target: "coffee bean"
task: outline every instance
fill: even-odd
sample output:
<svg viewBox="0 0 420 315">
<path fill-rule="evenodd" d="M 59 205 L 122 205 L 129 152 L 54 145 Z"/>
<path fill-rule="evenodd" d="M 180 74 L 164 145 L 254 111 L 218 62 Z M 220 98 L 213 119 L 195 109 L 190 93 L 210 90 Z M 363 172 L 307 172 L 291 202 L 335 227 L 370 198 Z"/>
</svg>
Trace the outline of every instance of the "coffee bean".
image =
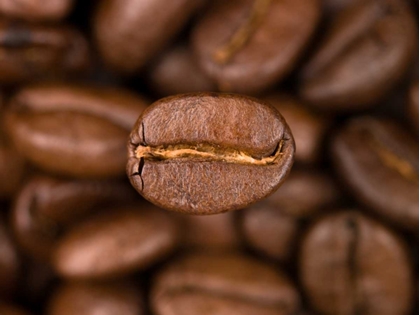
<svg viewBox="0 0 420 315">
<path fill-rule="evenodd" d="M 320 47 L 303 70 L 300 92 L 303 99 L 320 108 L 332 110 L 354 110 L 373 105 L 399 80 L 409 66 L 414 50 L 417 36 L 415 22 L 406 4 L 399 0 L 367 0 L 357 2 L 345 10 L 334 22 Z"/>
<path fill-rule="evenodd" d="M 150 70 L 149 79 L 152 89 L 160 95 L 165 96 L 184 93 L 210 91 L 216 91 L 216 87 L 213 81 L 204 74 L 199 68 L 194 59 L 190 49 L 184 45 L 179 45 L 164 53 L 156 62 Z"/>
<path fill-rule="evenodd" d="M 18 153 L 10 142 L 7 138 L 4 133 L 3 122 L 3 112 L 2 96 L 0 92 L 0 199 L 11 197 L 18 189 L 21 183 L 24 176 L 25 168 L 25 162 L 22 156 Z"/>
<path fill-rule="evenodd" d="M 227 212 L 208 216 L 196 216 L 180 214 L 176 218 L 181 221 L 183 236 L 183 245 L 188 248 L 215 250 L 213 251 L 223 251 L 241 248 L 241 241 L 237 224 L 237 217 L 235 212 Z"/>
<path fill-rule="evenodd" d="M 126 162 L 125 145 L 128 134 L 138 116 L 146 106 L 146 101 L 124 90 L 87 87 L 59 84 L 28 86 L 13 97 L 5 118 L 7 132 L 21 154 L 32 163 L 42 169 L 51 173 L 82 178 L 99 178 L 121 176 L 124 172 L 124 167 Z"/>
<path fill-rule="evenodd" d="M 192 36 L 192 44 L 199 64 L 209 77 L 215 80 L 220 90 L 234 92 L 252 94 L 260 92 L 285 76 L 292 69 L 314 30 L 318 20 L 320 6 L 317 0 L 233 0 L 229 1 L 217 1 L 194 29 Z"/>
<path fill-rule="evenodd" d="M 381 224 L 355 211 L 346 211 L 332 214 L 316 222 L 308 231 L 303 240 L 300 258 L 300 277 L 306 294 L 312 307 L 321 314 L 330 315 L 354 315 L 359 314 L 380 315 L 409 314 L 411 307 L 413 291 L 412 283 L 413 276 L 407 250 L 401 239 L 390 230 Z"/>
<path fill-rule="evenodd" d="M 123 202 L 128 202 L 134 199 L 131 189 L 126 185 L 120 182 L 112 181 L 74 180 L 65 180 L 42 176 L 30 178 L 17 195 L 11 211 L 11 221 L 14 233 L 21 248 L 29 255 L 43 261 L 49 261 L 52 250 L 64 231 L 77 222 L 105 206 Z"/>
<path fill-rule="evenodd" d="M 77 31 L 71 27 L 60 25 L 46 25 L 34 24 L 9 20 L 0 16 L 0 68 L 2 69 L 0 73 L 0 84 L 14 84 L 26 81 L 48 79 L 56 79 L 65 78 L 85 71 L 89 65 L 89 54 L 88 45 L 85 38 Z"/>
<path fill-rule="evenodd" d="M 115 208 L 114 210 L 92 218 L 76 226 L 61 239 L 54 254 L 53 265 L 57 273 L 66 278 L 88 279 L 108 278 L 127 274 L 134 271 L 148 267 L 161 259 L 173 250 L 178 243 L 177 237 L 178 233 L 173 221 L 154 207 L 146 205 L 142 208 Z"/>
<path fill-rule="evenodd" d="M 286 182 L 277 191 L 267 198 L 242 211 L 241 216 L 241 230 L 246 240 L 250 246 L 263 254 L 275 259 L 289 262 L 292 259 L 301 230 L 303 221 L 321 212 L 326 208 L 337 201 L 340 194 L 333 182 L 328 176 L 319 172 L 314 171 L 294 170 L 291 173 Z"/>
<path fill-rule="evenodd" d="M 91 315 L 95 314 L 108 315 L 137 315 L 146 314 L 145 311 L 140 290 L 132 284 L 124 282 L 113 282 L 97 284 L 98 283 L 89 283 L 78 282 L 63 285 L 56 290 L 49 304 L 47 314 L 50 315 Z"/>
<path fill-rule="evenodd" d="M 289 128 L 279 113 L 268 105 L 255 99 L 237 95 L 209 94 L 182 95 L 166 98 L 156 102 L 140 116 L 130 136 L 128 147 L 129 160 L 127 166 L 127 173 L 133 186 L 148 200 L 165 209 L 192 214 L 212 214 L 242 208 L 267 196 L 279 187 L 292 167 L 294 150 L 294 141 Z"/>
<path fill-rule="evenodd" d="M 348 185 L 355 198 L 386 219 L 395 224 L 412 231 L 418 231 L 419 210 L 418 206 L 419 194 L 418 174 L 419 170 L 418 165 L 418 143 L 406 132 L 401 127 L 390 121 L 371 117 L 360 117 L 349 122 L 337 135 L 332 143 L 332 154 L 337 170 Z"/>
<path fill-rule="evenodd" d="M 321 156 L 324 150 L 323 147 L 323 142 L 327 132 L 330 122 L 328 118 L 320 115 L 305 107 L 298 99 L 294 98 L 290 95 L 284 94 L 273 94 L 266 95 L 263 99 L 275 107 L 283 116 L 286 120 L 292 131 L 296 145 L 295 159 L 297 163 L 308 164 L 313 164 L 319 162 Z"/>
<path fill-rule="evenodd" d="M 66 15 L 67 15 L 74 3 L 74 0 L 45 0 L 41 1 L 27 0 L 0 0 L 0 13 L 5 16 L 23 19 L 32 21 L 37 20 L 57 20 L 62 19 Z"/>
<path fill-rule="evenodd" d="M 293 314 L 300 308 L 300 298 L 294 286 L 286 275 L 268 265 L 241 254 L 226 254 L 222 255 L 193 253 L 174 262 L 158 274 L 153 284 L 151 298 L 151 306 L 155 315 L 183 314 L 187 315 L 200 314 L 213 315 L 242 314 L 247 315 L 256 314 L 263 315 L 286 314 Z"/>
<path fill-rule="evenodd" d="M 192 0 L 170 0 L 172 1 L 159 0 L 150 1 L 144 0 L 105 0 L 99 2 L 93 21 L 94 36 L 102 56 L 107 65 L 115 71 L 125 74 L 132 74 L 136 72 L 146 64 L 153 56 L 157 52 L 165 46 L 184 25 L 192 14 L 199 6 L 202 1 Z"/>
</svg>

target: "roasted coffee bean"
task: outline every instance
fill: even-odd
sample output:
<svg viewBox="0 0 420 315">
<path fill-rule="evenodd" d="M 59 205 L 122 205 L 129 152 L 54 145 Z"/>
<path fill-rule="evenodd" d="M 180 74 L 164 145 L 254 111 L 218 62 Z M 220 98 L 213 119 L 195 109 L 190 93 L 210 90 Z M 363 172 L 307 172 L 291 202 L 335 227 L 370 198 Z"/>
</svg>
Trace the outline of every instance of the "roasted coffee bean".
<svg viewBox="0 0 420 315">
<path fill-rule="evenodd" d="M 29 313 L 28 313 L 22 309 L 13 305 L 2 303 L 0 300 L 0 314 L 5 315 L 29 315 Z"/>
<path fill-rule="evenodd" d="M 194 59 L 190 49 L 184 45 L 179 45 L 165 52 L 156 62 L 150 70 L 149 78 L 152 89 L 160 95 L 165 96 L 176 94 L 195 92 L 216 91 L 216 87 L 213 81 L 206 76 L 199 68 Z"/>
<path fill-rule="evenodd" d="M 306 164 L 313 164 L 319 161 L 323 151 L 322 145 L 329 125 L 329 120 L 325 117 L 320 116 L 308 109 L 298 100 L 289 95 L 283 94 L 270 94 L 262 99 L 268 102 L 280 112 L 286 120 L 293 134 L 296 146 L 295 159 L 296 162 Z"/>
<path fill-rule="evenodd" d="M 342 176 L 343 181 L 348 185 L 355 198 L 377 213 L 391 222 L 409 230 L 418 231 L 419 211 L 419 188 L 418 145 L 411 135 L 393 122 L 387 120 L 370 117 L 360 117 L 351 121 L 337 134 L 332 143 L 332 155 L 337 170 Z"/>
<path fill-rule="evenodd" d="M 245 210 L 241 214 L 241 227 L 242 233 L 250 246 L 260 252 L 272 258 L 284 261 L 290 261 L 294 253 L 299 236 L 302 229 L 302 222 L 320 212 L 337 201 L 340 194 L 333 182 L 327 175 L 314 171 L 296 170 L 294 169 L 282 187 L 266 199 L 257 203 Z"/>
<path fill-rule="evenodd" d="M 390 230 L 381 224 L 355 211 L 346 211 L 327 216 L 316 222 L 308 231 L 303 240 L 300 258 L 300 277 L 306 294 L 312 307 L 321 314 L 330 315 L 405 315 L 410 313 L 413 291 L 412 285 L 414 280 L 407 250 L 401 239 Z"/>
<path fill-rule="evenodd" d="M 300 297 L 288 277 L 271 266 L 241 254 L 219 254 L 192 254 L 172 263 L 157 276 L 153 284 L 151 298 L 151 306 L 155 315 L 176 315 L 181 314 L 188 315 L 192 314 L 221 315 L 235 314 L 254 315 L 294 314 L 300 308 Z"/>
<path fill-rule="evenodd" d="M 210 250 L 221 251 L 241 248 L 241 242 L 237 224 L 237 217 L 235 212 L 228 212 L 207 216 L 196 216 L 180 214 L 178 218 L 181 222 L 183 238 L 183 245 L 188 248 L 206 249 Z"/>
<path fill-rule="evenodd" d="M 73 5 L 74 0 L 6 0 L 0 0 L 0 14 L 10 17 L 18 18 L 26 20 L 58 20 L 63 18 L 69 12 Z"/>
<path fill-rule="evenodd" d="M 217 1 L 194 29 L 192 36 L 192 44 L 199 64 L 209 77 L 214 79 L 221 91 L 226 91 L 244 93 L 258 93 L 272 85 L 291 71 L 314 30 L 318 20 L 320 6 L 317 0 L 233 0 L 229 1 Z"/>
<path fill-rule="evenodd" d="M 2 96 L 0 92 L 0 199 L 10 198 L 17 190 L 22 181 L 24 175 L 25 167 L 25 163 L 23 158 L 15 149 L 5 136 L 3 128 L 3 112 Z"/>
<path fill-rule="evenodd" d="M 87 87 L 59 84 L 38 85 L 25 88 L 15 95 L 6 114 L 6 130 L 21 154 L 28 160 L 40 168 L 51 173 L 82 178 L 99 178 L 119 176 L 123 174 L 127 158 L 125 148 L 128 135 L 136 119 L 146 106 L 145 100 L 123 90 Z"/>
<path fill-rule="evenodd" d="M 415 23 L 411 13 L 403 0 L 367 0 L 357 2 L 342 12 L 332 25 L 324 41 L 318 50 L 303 70 L 300 92 L 303 99 L 320 108 L 332 110 L 355 110 L 375 104 L 402 76 L 412 60 L 417 36 Z"/>
<path fill-rule="evenodd" d="M 113 70 L 125 74 L 132 74 L 136 72 L 141 68 L 161 49 L 169 42 L 184 25 L 195 10 L 198 8 L 202 1 L 192 0 L 173 0 L 169 1 L 161 0 L 106 0 L 98 2 L 96 13 L 93 20 L 94 36 L 105 63 Z"/>
<path fill-rule="evenodd" d="M 85 38 L 77 31 L 71 27 L 59 25 L 44 25 L 13 21 L 0 17 L 0 84 L 14 84 L 33 80 L 65 78 L 87 70 L 90 63 L 88 45 Z"/>
<path fill-rule="evenodd" d="M 213 214 L 242 208 L 265 197 L 276 190 L 282 183 L 292 167 L 294 151 L 294 141 L 289 128 L 280 114 L 266 103 L 255 99 L 237 95 L 204 93 L 182 95 L 165 98 L 156 102 L 140 116 L 130 136 L 128 147 L 129 160 L 127 166 L 127 173 L 133 186 L 148 200 L 165 209 L 191 214 Z"/>
<path fill-rule="evenodd" d="M 137 270 L 146 268 L 155 263 L 172 251 L 178 243 L 178 233 L 176 225 L 164 214 L 155 207 L 148 205 L 142 207 L 128 208 L 117 208 L 79 224 L 67 233 L 60 241 L 54 254 L 53 264 L 57 273 L 63 277 L 84 279 L 105 278 L 124 275 Z"/>
<path fill-rule="evenodd" d="M 65 284 L 58 288 L 55 292 L 49 303 L 47 315 L 91 315 L 95 314 L 108 315 L 138 315 L 145 314 L 141 291 L 130 283 L 120 282 L 101 283 L 100 284 L 76 282 L 76 283 Z"/>
<path fill-rule="evenodd" d="M 408 117 L 410 120 L 412 124 L 417 131 L 418 134 L 419 124 L 419 82 L 417 81 L 411 84 L 409 92 L 408 101 Z"/>
<path fill-rule="evenodd" d="M 51 252 L 63 232 L 71 225 L 106 205 L 125 202 L 134 201 L 132 189 L 128 186 L 120 182 L 112 181 L 74 180 L 65 180 L 41 176 L 32 178 L 25 184 L 17 195 L 11 213 L 11 220 L 15 235 L 22 249 L 32 257 L 46 261 L 50 258 Z"/>
<path fill-rule="evenodd" d="M 0 216 L 0 297 L 10 297 L 15 290 L 17 286 L 19 280 L 21 264 L 21 259 L 18 253 L 18 249 L 15 243 L 12 239 L 9 229 L 3 217 L 4 216 Z M 4 314 L 1 311 L 0 314 Z"/>
</svg>

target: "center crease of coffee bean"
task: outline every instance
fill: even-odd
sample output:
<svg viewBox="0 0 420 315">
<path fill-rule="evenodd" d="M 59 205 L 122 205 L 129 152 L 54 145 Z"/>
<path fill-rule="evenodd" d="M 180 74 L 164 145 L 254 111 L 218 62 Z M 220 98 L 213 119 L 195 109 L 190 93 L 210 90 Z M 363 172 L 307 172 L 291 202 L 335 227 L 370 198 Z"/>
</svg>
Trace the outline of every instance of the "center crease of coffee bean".
<svg viewBox="0 0 420 315">
<path fill-rule="evenodd" d="M 372 145 L 383 164 L 398 172 L 402 176 L 408 180 L 417 183 L 418 181 L 418 173 L 415 169 L 410 163 L 410 162 L 398 156 L 388 148 L 386 147 L 377 140 L 372 138 L 370 142 Z"/>
<path fill-rule="evenodd" d="M 184 145 L 159 146 L 153 147 L 140 145 L 136 148 L 135 152 L 137 159 L 162 160 L 166 160 L 186 157 L 195 158 L 202 158 L 214 161 L 222 161 L 228 163 L 255 165 L 266 165 L 273 164 L 282 154 L 282 148 L 285 140 L 281 139 L 273 154 L 269 156 L 260 159 L 252 157 L 252 156 L 242 151 L 231 149 L 219 149 L 213 146 L 209 145 L 192 146 Z"/>
<path fill-rule="evenodd" d="M 255 32 L 257 28 L 262 22 L 267 12 L 269 7 L 272 0 L 255 0 L 252 10 L 250 15 L 246 21 L 233 35 L 228 43 L 215 51 L 213 57 L 216 62 L 220 64 L 225 64 L 230 61 L 233 56 L 248 42 L 250 38 Z"/>
</svg>

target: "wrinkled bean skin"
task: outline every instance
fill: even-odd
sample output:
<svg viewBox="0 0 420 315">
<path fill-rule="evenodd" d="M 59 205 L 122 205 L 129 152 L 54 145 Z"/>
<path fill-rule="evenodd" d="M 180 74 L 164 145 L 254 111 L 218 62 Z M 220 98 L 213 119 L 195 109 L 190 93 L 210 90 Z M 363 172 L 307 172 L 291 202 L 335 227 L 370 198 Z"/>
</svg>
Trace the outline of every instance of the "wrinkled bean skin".
<svg viewBox="0 0 420 315">
<path fill-rule="evenodd" d="M 318 20 L 320 8 L 319 2 L 315 0 L 274 0 L 270 1 L 260 0 L 234 0 L 230 1 L 217 1 L 193 30 L 192 39 L 193 48 L 200 66 L 210 78 L 214 79 L 221 91 L 254 94 L 261 92 L 286 75 L 293 67 L 314 30 Z M 242 27 L 245 31 L 243 36 L 245 40 L 240 46 L 227 53 L 227 57 L 223 56 L 219 58 L 217 54 L 222 51 L 234 40 L 235 35 Z M 253 14 L 259 15 L 253 19 L 257 21 L 252 25 Z"/>
<path fill-rule="evenodd" d="M 59 25 L 47 25 L 10 20 L 0 17 L 0 54 L 2 58 L 0 60 L 0 84 L 10 85 L 30 81 L 50 79 L 59 79 L 74 76 L 77 74 L 85 72 L 89 66 L 90 62 L 89 48 L 85 38 L 76 30 L 69 26 Z"/>
<path fill-rule="evenodd" d="M 241 230 L 248 245 L 267 256 L 282 261 L 290 261 L 294 254 L 299 235 L 302 230 L 302 221 L 313 217 L 339 200 L 340 194 L 331 178 L 324 174 L 317 172 L 294 169 L 286 181 L 281 188 L 264 200 L 257 203 L 241 212 Z"/>
<path fill-rule="evenodd" d="M 274 192 L 281 184 L 289 172 L 293 163 L 294 147 L 293 137 L 287 124 L 278 112 L 267 104 L 252 98 L 236 95 L 206 93 L 208 94 L 189 94 L 165 98 L 155 103 L 143 112 L 132 131 L 128 145 L 129 160 L 127 166 L 127 174 L 132 184 L 143 197 L 162 208 L 190 214 L 213 214 L 242 208 Z"/>
<path fill-rule="evenodd" d="M 143 67 L 153 56 L 157 52 L 164 47 L 173 36 L 182 28 L 196 8 L 200 5 L 200 1 L 194 0 L 174 0 L 170 1 L 144 0 L 105 0 L 99 2 L 95 15 L 93 23 L 94 35 L 99 50 L 106 64 L 112 69 L 117 72 L 125 74 L 133 74 Z"/>
<path fill-rule="evenodd" d="M 368 0 L 366 1 L 358 1 L 341 13 L 333 24 L 320 47 L 310 60 L 303 70 L 300 94 L 303 99 L 320 108 L 331 110 L 355 110 L 372 106 L 400 79 L 407 69 L 413 57 L 417 37 L 415 23 L 411 13 L 404 1 L 394 0 Z"/>
<path fill-rule="evenodd" d="M 103 178 L 121 176 L 124 172 L 126 160 L 124 149 L 128 134 L 137 117 L 146 107 L 146 101 L 139 97 L 123 90 L 88 87 L 60 84 L 47 84 L 27 87 L 15 95 L 12 99 L 8 110 L 5 114 L 5 123 L 7 132 L 19 151 L 25 158 L 38 167 L 50 173 L 81 178 Z"/>
<path fill-rule="evenodd" d="M 141 293 L 137 287 L 129 283 L 121 282 L 112 282 L 99 284 L 82 282 L 74 282 L 76 283 L 65 284 L 58 288 L 49 302 L 47 315 L 90 315 L 94 314 L 109 315 L 140 315 L 145 314 Z"/>
<path fill-rule="evenodd" d="M 412 280 L 412 270 L 406 246 L 400 238 L 385 226 L 352 210 L 333 214 L 319 220 L 308 230 L 302 242 L 300 260 L 300 276 L 306 294 L 313 308 L 322 314 L 329 315 L 353 315 L 357 314 L 372 315 L 404 315 L 409 314 L 413 295 Z"/>
<path fill-rule="evenodd" d="M 286 314 L 293 314 L 298 308 L 299 298 L 291 281 L 282 273 L 263 263 L 241 254 L 226 254 L 222 255 L 212 254 L 193 253 L 176 261 L 169 265 L 156 276 L 151 296 L 151 305 L 155 315 L 184 314 L 188 315 L 197 314 L 215 315 L 219 314 L 226 315 L 238 312 L 245 315 L 258 314 L 263 315 Z"/>
<path fill-rule="evenodd" d="M 106 205 L 128 202 L 134 199 L 132 190 L 126 185 L 120 182 L 114 181 L 72 180 L 66 180 L 42 176 L 30 178 L 17 194 L 11 210 L 11 223 L 17 240 L 22 249 L 28 254 L 44 262 L 49 260 L 54 246 L 67 228 Z"/>
<path fill-rule="evenodd" d="M 57 273 L 63 277 L 70 279 L 97 279 L 115 277 L 128 274 L 138 269 L 143 269 L 158 261 L 171 252 L 177 245 L 178 232 L 175 224 L 163 213 L 151 206 L 146 206 L 142 208 L 130 208 L 124 209 L 118 208 L 111 212 L 104 213 L 79 224 L 69 231 L 59 242 L 53 255 L 53 265 Z"/>
<path fill-rule="evenodd" d="M 418 145 L 411 135 L 400 126 L 388 120 L 370 117 L 360 117 L 351 121 L 340 130 L 334 138 L 331 145 L 332 157 L 338 173 L 342 175 L 342 179 L 348 186 L 354 197 L 380 216 L 401 227 L 413 231 L 418 231 L 419 210 L 418 205 L 419 194 L 418 175 Z"/>
<path fill-rule="evenodd" d="M 74 0 L 0 0 L 0 13 L 9 17 L 19 18 L 32 21 L 39 20 L 57 20 L 61 19 L 68 14 L 73 5 Z"/>
</svg>

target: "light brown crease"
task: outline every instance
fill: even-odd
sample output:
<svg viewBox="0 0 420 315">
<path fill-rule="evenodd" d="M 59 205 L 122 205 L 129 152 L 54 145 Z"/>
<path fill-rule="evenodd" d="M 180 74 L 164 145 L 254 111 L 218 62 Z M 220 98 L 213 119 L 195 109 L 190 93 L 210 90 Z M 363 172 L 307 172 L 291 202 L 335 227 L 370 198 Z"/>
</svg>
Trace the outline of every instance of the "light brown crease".
<svg viewBox="0 0 420 315">
<path fill-rule="evenodd" d="M 215 61 L 220 64 L 225 64 L 230 61 L 235 54 L 243 47 L 244 47 L 256 30 L 263 20 L 268 11 L 270 4 L 272 0 L 255 0 L 254 5 L 252 11 L 250 15 L 246 21 L 235 33 L 230 39 L 227 44 L 217 49 L 213 55 Z"/>
<path fill-rule="evenodd" d="M 275 152 L 271 155 L 260 159 L 252 157 L 252 156 L 242 151 L 225 149 L 218 149 L 210 145 L 195 147 L 180 145 L 171 146 L 165 147 L 161 146 L 157 147 L 144 146 L 140 145 L 136 148 L 135 153 L 138 159 L 162 160 L 177 159 L 186 157 L 194 159 L 204 159 L 214 161 L 220 161 L 228 163 L 255 165 L 267 165 L 275 163 L 276 160 L 281 157 L 282 153 L 281 152 L 284 140 L 281 140 Z"/>
<path fill-rule="evenodd" d="M 375 150 L 383 164 L 399 173 L 403 177 L 410 181 L 418 183 L 418 173 L 411 163 L 403 158 L 397 155 L 385 146 L 380 143 L 376 140 L 372 138 L 371 142 Z"/>
</svg>

